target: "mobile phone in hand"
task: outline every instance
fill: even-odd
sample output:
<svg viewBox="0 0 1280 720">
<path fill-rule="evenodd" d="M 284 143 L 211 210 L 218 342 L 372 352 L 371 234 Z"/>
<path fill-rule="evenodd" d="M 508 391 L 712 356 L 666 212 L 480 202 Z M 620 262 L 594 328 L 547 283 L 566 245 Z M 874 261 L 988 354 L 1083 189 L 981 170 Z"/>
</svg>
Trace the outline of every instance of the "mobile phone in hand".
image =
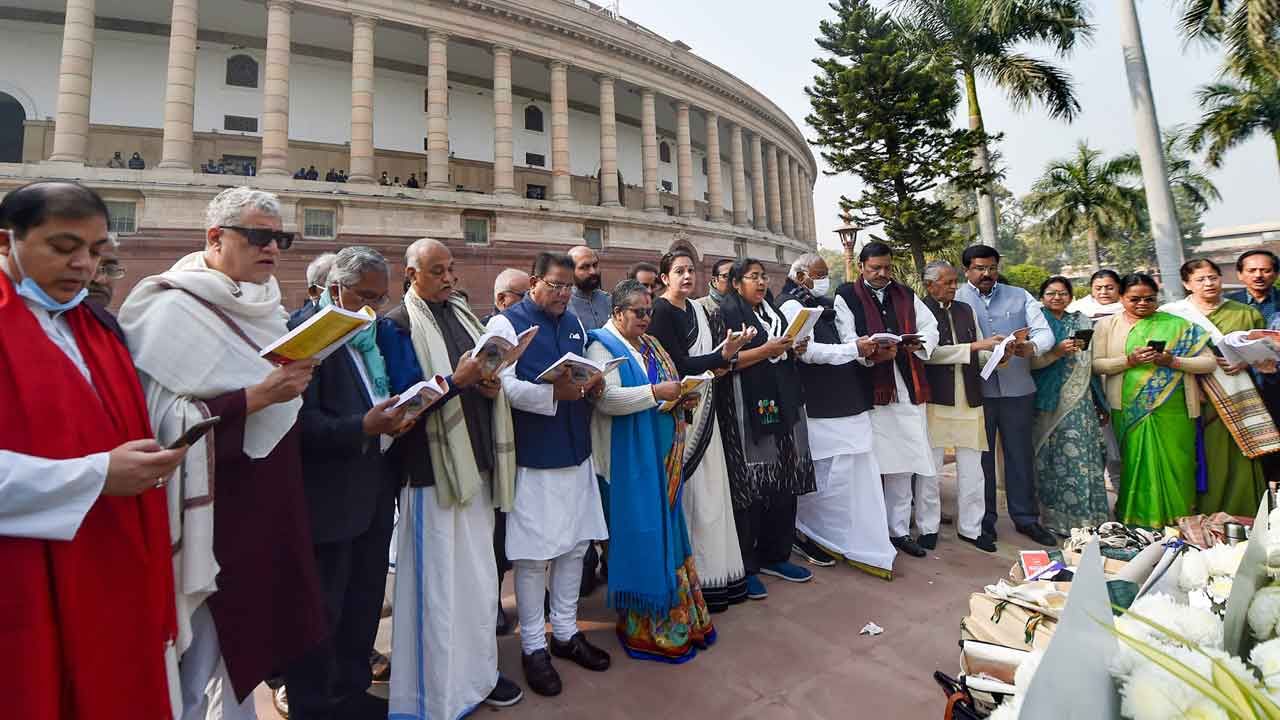
<svg viewBox="0 0 1280 720">
<path fill-rule="evenodd" d="M 1150 340 L 1147 345 L 1150 348 L 1159 353 L 1164 353 L 1168 341 L 1163 340 Z"/>
<path fill-rule="evenodd" d="M 213 416 L 197 423 L 188 428 L 182 435 L 167 446 L 166 449 L 171 450 L 190 446 L 200 439 L 214 426 L 220 422 L 221 416 Z"/>
<path fill-rule="evenodd" d="M 1074 332 L 1073 339 L 1081 343 L 1081 349 L 1088 349 L 1092 337 L 1094 332 L 1092 329 L 1081 329 Z"/>
</svg>

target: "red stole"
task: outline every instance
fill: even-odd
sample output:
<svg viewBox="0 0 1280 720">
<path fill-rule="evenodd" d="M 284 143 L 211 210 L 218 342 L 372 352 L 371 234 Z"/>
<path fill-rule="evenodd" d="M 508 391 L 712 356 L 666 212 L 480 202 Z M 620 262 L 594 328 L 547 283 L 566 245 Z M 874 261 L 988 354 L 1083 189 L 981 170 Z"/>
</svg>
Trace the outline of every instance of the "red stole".
<svg viewBox="0 0 1280 720">
<path fill-rule="evenodd" d="M 870 368 L 874 391 L 874 406 L 883 406 L 899 401 L 893 369 L 895 364 L 903 375 L 910 395 L 909 401 L 914 404 L 928 403 L 931 398 L 930 388 L 926 379 L 924 362 L 914 353 L 903 352 L 900 347 L 894 363 L 878 363 Z M 915 334 L 917 330 L 913 293 L 896 281 L 891 281 L 885 291 L 886 298 L 891 301 L 899 335 Z M 864 310 L 865 328 L 868 335 L 888 331 L 880 314 L 878 302 L 862 281 L 854 281 L 853 290 Z"/>
<path fill-rule="evenodd" d="M 0 700 L 6 717 L 46 720 L 169 720 L 171 713 L 163 652 L 164 642 L 177 634 L 166 493 L 158 488 L 136 497 L 98 497 L 70 542 L 0 536 L 0 683 Z M 82 305 L 64 313 L 93 379 L 92 388 L 71 360 L 46 335 L 4 272 L 0 276 L 0 448 L 52 459 L 71 459 L 109 450 L 126 441 L 153 437 L 138 377 L 126 348 Z"/>
</svg>

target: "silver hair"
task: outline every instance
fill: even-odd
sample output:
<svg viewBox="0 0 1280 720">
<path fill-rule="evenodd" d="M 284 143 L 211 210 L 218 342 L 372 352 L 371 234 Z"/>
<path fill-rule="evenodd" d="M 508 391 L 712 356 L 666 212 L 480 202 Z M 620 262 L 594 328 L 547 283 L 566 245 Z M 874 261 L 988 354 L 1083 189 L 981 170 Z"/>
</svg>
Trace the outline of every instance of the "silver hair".
<svg viewBox="0 0 1280 720">
<path fill-rule="evenodd" d="M 807 273 L 817 262 L 822 260 L 820 255 L 813 253 L 805 253 L 796 258 L 791 265 L 788 275 L 790 279 L 795 280 L 799 272 L 803 272 Z"/>
<path fill-rule="evenodd" d="M 418 263 L 419 256 L 425 252 L 427 248 L 433 247 L 438 245 L 447 247 L 440 241 L 436 239 L 424 237 L 416 240 L 407 247 L 405 253 L 405 261 L 406 267 L 419 270 Z"/>
<path fill-rule="evenodd" d="M 500 293 L 505 292 L 513 292 L 512 287 L 515 281 L 522 280 L 528 283 L 530 279 L 528 272 L 513 268 L 507 268 L 500 272 L 495 279 L 494 284 L 494 294 L 495 300 Z"/>
<path fill-rule="evenodd" d="M 224 190 L 214 197 L 207 207 L 206 214 L 206 230 L 228 225 L 235 225 L 240 222 L 245 210 L 254 209 L 275 217 L 281 217 L 281 208 L 277 196 L 268 192 L 241 186 Z"/>
<path fill-rule="evenodd" d="M 938 280 L 940 275 L 943 270 L 949 270 L 956 272 L 955 267 L 950 263 L 944 260 L 935 260 L 928 263 L 925 268 L 923 274 L 923 278 L 926 283 L 934 282 Z"/>
<path fill-rule="evenodd" d="M 366 273 L 377 271 L 389 275 L 389 267 L 384 257 L 377 251 L 367 246 L 352 246 L 341 249 L 334 257 L 327 278 L 327 285 L 331 286 L 336 284 L 342 287 L 350 287 L 358 284 Z"/>
<path fill-rule="evenodd" d="M 324 286 L 326 282 L 331 268 L 334 262 L 336 255 L 335 253 L 323 253 L 311 261 L 306 270 L 306 279 L 309 287 L 314 286 Z"/>
</svg>

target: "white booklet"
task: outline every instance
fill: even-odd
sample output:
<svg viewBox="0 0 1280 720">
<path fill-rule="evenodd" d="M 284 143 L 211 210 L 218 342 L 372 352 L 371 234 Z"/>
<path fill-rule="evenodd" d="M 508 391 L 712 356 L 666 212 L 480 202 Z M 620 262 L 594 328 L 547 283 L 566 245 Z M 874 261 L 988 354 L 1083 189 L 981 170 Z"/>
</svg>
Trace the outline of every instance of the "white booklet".
<svg viewBox="0 0 1280 720">
<path fill-rule="evenodd" d="M 991 354 L 980 373 L 981 377 L 985 380 L 990 378 L 1000 364 L 1004 359 L 1009 345 L 1017 340 L 1016 336 L 1011 334 L 1002 341 L 992 350 Z"/>
<path fill-rule="evenodd" d="M 1272 341 L 1264 331 L 1235 331 L 1227 334 L 1218 347 L 1227 361 L 1233 364 L 1247 363 L 1252 366 L 1269 361 L 1280 360 L 1280 355 Z"/>
<path fill-rule="evenodd" d="M 894 345 L 912 341 L 919 340 L 923 337 L 918 334 L 908 334 L 898 335 L 891 333 L 883 332 L 871 335 L 869 339 L 881 345 Z"/>
<path fill-rule="evenodd" d="M 513 336 L 509 333 L 487 332 L 479 338 L 475 347 L 470 351 L 470 355 L 480 360 L 483 374 L 491 377 L 516 362 L 527 349 L 538 331 L 537 325 L 528 328 L 517 336 Z"/>
<path fill-rule="evenodd" d="M 407 405 L 405 421 L 415 418 L 432 405 L 439 398 L 446 394 L 448 390 L 446 379 L 438 374 L 428 379 L 417 383 L 400 393 L 398 401 L 392 407 L 393 411 Z"/>
<path fill-rule="evenodd" d="M 693 376 L 685 376 L 681 381 L 680 396 L 675 400 L 663 402 L 659 408 L 660 412 L 669 412 L 673 410 L 679 402 L 702 387 L 705 383 L 714 381 L 715 377 L 714 373 L 707 371 L 702 374 Z"/>
<path fill-rule="evenodd" d="M 557 380 L 562 372 L 570 372 L 574 385 L 584 385 L 589 384 L 597 374 L 608 374 L 625 362 L 627 358 L 614 358 L 602 365 L 580 355 L 570 352 L 563 356 L 538 376 L 537 380 L 541 382 L 552 383 Z"/>
</svg>

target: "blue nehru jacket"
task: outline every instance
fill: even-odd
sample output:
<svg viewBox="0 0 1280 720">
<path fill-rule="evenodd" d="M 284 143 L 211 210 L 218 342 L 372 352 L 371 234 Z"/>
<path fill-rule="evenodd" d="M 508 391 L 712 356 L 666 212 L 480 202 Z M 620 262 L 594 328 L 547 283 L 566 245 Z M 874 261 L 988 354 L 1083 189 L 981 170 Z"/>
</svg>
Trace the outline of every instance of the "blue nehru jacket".
<svg viewBox="0 0 1280 720">
<path fill-rule="evenodd" d="M 545 469 L 577 467 L 591 455 L 589 420 L 591 411 L 587 400 L 558 401 L 556 414 L 549 417 L 512 408 L 517 464 L 523 467 Z M 572 312 L 567 310 L 557 318 L 549 314 L 527 297 L 501 313 L 509 320 L 517 334 L 535 325 L 540 329 L 515 366 L 516 375 L 521 381 L 536 382 L 537 377 L 566 353 L 571 352 L 585 357 L 586 333 L 580 321 Z"/>
<path fill-rule="evenodd" d="M 1043 331 L 1034 326 L 1045 323 L 1033 297 L 1021 288 L 1000 283 L 994 284 L 991 295 L 984 299 L 971 283 L 965 282 L 959 286 L 955 299 L 973 307 L 984 338 L 994 335 L 1008 336 L 1014 331 L 1031 326 L 1029 338 L 1037 345 L 1037 352 L 1044 352 L 1046 348 L 1046 338 L 1041 337 Z M 1020 397 L 1036 393 L 1036 386 L 1030 374 L 1030 364 L 1028 358 L 1010 357 L 1007 367 L 998 370 L 983 384 L 984 397 L 992 398 L 1005 397 Z M 1033 308 L 1038 318 L 1028 318 L 1029 306 Z M 1052 333 L 1047 339 L 1047 348 L 1052 348 Z"/>
</svg>

